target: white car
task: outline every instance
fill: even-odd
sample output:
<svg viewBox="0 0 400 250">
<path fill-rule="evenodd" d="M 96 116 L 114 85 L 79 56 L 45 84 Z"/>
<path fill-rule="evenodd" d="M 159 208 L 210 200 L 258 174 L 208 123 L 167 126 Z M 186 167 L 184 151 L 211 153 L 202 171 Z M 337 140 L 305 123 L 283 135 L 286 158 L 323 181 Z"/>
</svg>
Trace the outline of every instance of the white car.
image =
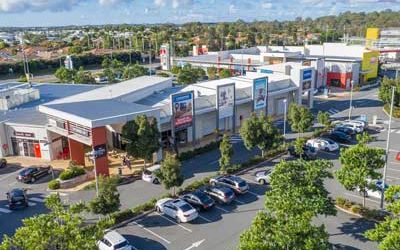
<svg viewBox="0 0 400 250">
<path fill-rule="evenodd" d="M 339 149 L 339 145 L 334 141 L 327 138 L 317 138 L 313 139 L 309 139 L 306 144 L 307 145 L 311 147 L 313 147 L 319 150 L 329 151 L 330 152 L 335 151 Z"/>
<path fill-rule="evenodd" d="M 365 129 L 368 125 L 369 124 L 365 121 L 361 120 L 349 120 L 345 122 L 347 122 L 354 123 L 358 125 L 363 127 Z"/>
<path fill-rule="evenodd" d="M 181 199 L 177 199 L 166 198 L 162 199 L 161 199 L 157 202 L 155 207 L 157 212 L 164 214 L 170 217 L 175 219 L 177 223 L 184 222 L 188 222 L 193 220 L 197 218 L 198 217 L 198 213 L 196 209 L 191 206 L 190 204 L 185 201 Z"/>
<path fill-rule="evenodd" d="M 353 122 L 346 122 L 341 124 L 341 126 L 352 128 L 356 133 L 362 133 L 364 130 L 364 126 L 359 123 L 355 122 L 351 121 Z"/>
<path fill-rule="evenodd" d="M 270 169 L 265 170 L 261 171 L 255 173 L 255 180 L 259 183 L 265 185 L 265 184 L 269 184 L 270 182 L 270 176 L 272 172 Z"/>
<path fill-rule="evenodd" d="M 381 180 L 375 180 L 367 179 L 367 183 L 371 187 L 366 189 L 366 197 L 373 197 L 379 199 L 381 199 L 383 186 L 383 181 Z M 387 190 L 389 186 L 385 182 L 385 186 L 384 190 L 386 191 Z M 360 194 L 361 195 L 363 195 L 360 189 L 358 187 L 357 190 Z"/>
<path fill-rule="evenodd" d="M 161 166 L 158 164 L 153 166 L 152 166 L 144 170 L 142 174 L 142 180 L 150 183 L 159 184 L 160 182 L 160 181 L 156 176 L 155 172 L 159 170 Z"/>
<path fill-rule="evenodd" d="M 117 232 L 113 230 L 106 232 L 103 238 L 97 242 L 97 247 L 98 245 L 99 250 L 131 250 L 133 249 L 131 245 L 129 243 L 122 235 Z"/>
</svg>

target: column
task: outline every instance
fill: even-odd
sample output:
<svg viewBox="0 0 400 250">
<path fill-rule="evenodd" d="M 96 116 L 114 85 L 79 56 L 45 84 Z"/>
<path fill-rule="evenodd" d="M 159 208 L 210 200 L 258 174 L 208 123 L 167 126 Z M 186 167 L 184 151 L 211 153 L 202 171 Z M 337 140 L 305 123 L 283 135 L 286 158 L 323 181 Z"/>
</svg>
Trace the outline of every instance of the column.
<svg viewBox="0 0 400 250">
<path fill-rule="evenodd" d="M 92 131 L 92 149 L 93 149 L 97 146 L 102 146 L 106 147 L 107 143 L 106 128 L 103 126 L 104 127 L 92 128 L 91 133 Z M 103 156 L 96 159 L 95 159 L 97 175 L 103 175 L 107 176 L 109 175 L 108 162 L 107 151 Z"/>
<path fill-rule="evenodd" d="M 85 165 L 84 150 L 84 145 L 81 143 L 70 138 L 68 138 L 68 142 L 69 146 L 70 156 L 71 160 L 75 162 L 80 165 L 84 166 Z"/>
</svg>

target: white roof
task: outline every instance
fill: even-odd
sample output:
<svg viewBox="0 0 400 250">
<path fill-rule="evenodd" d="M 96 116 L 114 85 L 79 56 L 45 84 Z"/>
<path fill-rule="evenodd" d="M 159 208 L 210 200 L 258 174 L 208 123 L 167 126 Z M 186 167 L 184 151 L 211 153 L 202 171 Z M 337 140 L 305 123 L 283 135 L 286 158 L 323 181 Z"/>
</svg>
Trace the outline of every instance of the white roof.
<svg viewBox="0 0 400 250">
<path fill-rule="evenodd" d="M 108 240 L 114 245 L 118 244 L 122 242 L 124 242 L 127 240 L 124 237 L 117 232 L 113 230 L 112 230 L 108 232 L 104 235 L 104 238 Z"/>
</svg>

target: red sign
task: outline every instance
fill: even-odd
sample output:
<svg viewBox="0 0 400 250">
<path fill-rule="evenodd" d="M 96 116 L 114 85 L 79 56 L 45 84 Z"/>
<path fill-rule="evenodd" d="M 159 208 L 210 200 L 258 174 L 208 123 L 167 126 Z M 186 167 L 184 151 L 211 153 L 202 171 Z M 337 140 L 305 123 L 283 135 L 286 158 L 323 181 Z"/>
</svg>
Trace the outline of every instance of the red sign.
<svg viewBox="0 0 400 250">
<path fill-rule="evenodd" d="M 179 126 L 188 124 L 192 122 L 193 116 L 191 115 L 188 115 L 178 118 L 175 119 L 175 126 Z"/>
</svg>

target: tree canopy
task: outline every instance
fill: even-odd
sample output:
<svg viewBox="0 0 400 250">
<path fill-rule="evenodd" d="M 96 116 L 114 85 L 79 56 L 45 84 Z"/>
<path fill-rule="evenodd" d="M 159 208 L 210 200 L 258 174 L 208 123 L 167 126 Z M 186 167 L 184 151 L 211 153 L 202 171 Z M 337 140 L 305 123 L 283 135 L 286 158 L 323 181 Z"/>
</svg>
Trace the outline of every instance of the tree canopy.
<svg viewBox="0 0 400 250">
<path fill-rule="evenodd" d="M 105 177 L 101 175 L 98 177 L 99 187 L 99 195 L 92 200 L 89 204 L 90 209 L 92 213 L 106 215 L 110 213 L 118 211 L 120 206 L 120 196 L 117 187 L 118 179 L 114 177 Z"/>
<path fill-rule="evenodd" d="M 233 150 L 232 146 L 230 142 L 229 136 L 226 134 L 225 133 L 220 144 L 220 148 L 219 146 L 221 156 L 220 157 L 219 162 L 220 168 L 220 172 L 224 173 L 229 166 L 230 168 L 231 162 L 231 158 L 233 154 Z"/>
<path fill-rule="evenodd" d="M 288 120 L 292 130 L 299 133 L 303 133 L 307 131 L 313 124 L 313 120 L 314 120 L 313 116 L 309 109 L 301 105 L 298 105 L 293 103 L 289 106 L 288 119 Z"/>
<path fill-rule="evenodd" d="M 169 190 L 169 189 L 173 188 L 173 193 L 175 196 L 175 188 L 181 186 L 184 180 L 184 178 L 181 172 L 181 164 L 175 155 L 174 155 L 167 153 L 166 156 L 161 165 L 159 176 L 164 187 Z"/>
</svg>

